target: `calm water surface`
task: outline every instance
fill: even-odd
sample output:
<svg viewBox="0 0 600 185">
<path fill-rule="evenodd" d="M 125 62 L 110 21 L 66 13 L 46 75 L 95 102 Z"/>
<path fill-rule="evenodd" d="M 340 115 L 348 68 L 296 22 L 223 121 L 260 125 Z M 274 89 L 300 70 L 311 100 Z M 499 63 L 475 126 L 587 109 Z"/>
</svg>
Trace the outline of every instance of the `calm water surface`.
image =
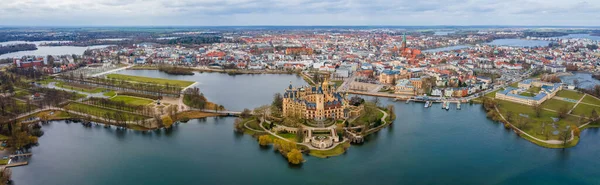
<svg viewBox="0 0 600 185">
<path fill-rule="evenodd" d="M 422 104 L 409 104 L 382 99 L 382 104 L 395 104 L 397 117 L 393 125 L 369 137 L 365 144 L 352 146 L 348 152 L 342 156 L 324 159 L 305 156 L 306 162 L 302 167 L 290 167 L 283 157 L 269 149 L 261 149 L 253 137 L 233 133 L 233 118 L 207 118 L 179 124 L 172 129 L 145 133 L 134 131 L 120 131 L 99 127 L 85 128 L 79 124 L 67 124 L 63 122 L 54 122 L 43 127 L 45 135 L 40 138 L 39 145 L 32 149 L 34 155 L 29 165 L 12 169 L 16 185 L 43 184 L 50 185 L 77 184 L 96 185 L 119 184 L 125 185 L 146 184 L 272 184 L 280 183 L 295 184 L 491 184 L 599 184 L 600 146 L 600 134 L 597 129 L 589 129 L 582 132 L 582 138 L 578 146 L 566 150 L 541 148 L 517 136 L 512 132 L 504 130 L 503 126 L 487 119 L 480 105 L 463 105 L 461 110 L 443 111 L 438 103 L 429 109 L 424 109 Z M 265 104 L 271 101 L 271 94 L 282 91 L 290 81 L 300 83 L 295 75 L 256 75 L 228 76 L 224 74 L 206 73 L 193 76 L 173 76 L 164 74 L 160 77 L 196 79 L 201 89 L 209 98 L 228 107 L 239 108 Z M 126 71 L 123 73 L 158 76 L 160 72 L 138 71 Z"/>
<path fill-rule="evenodd" d="M 68 42 L 66 41 L 37 41 L 33 42 L 21 41 L 9 41 L 7 42 L 0 42 L 0 45 L 19 44 L 27 43 L 32 44 L 36 44 L 38 49 L 29 51 L 22 51 L 4 54 L 0 55 L 0 59 L 3 58 L 12 58 L 16 57 L 29 56 L 31 55 L 36 56 L 59 55 L 68 55 L 73 54 L 82 55 L 85 50 L 90 49 L 94 49 L 107 47 L 109 45 L 102 45 L 85 47 L 71 46 L 39 46 L 40 44 L 45 43 Z"/>
</svg>

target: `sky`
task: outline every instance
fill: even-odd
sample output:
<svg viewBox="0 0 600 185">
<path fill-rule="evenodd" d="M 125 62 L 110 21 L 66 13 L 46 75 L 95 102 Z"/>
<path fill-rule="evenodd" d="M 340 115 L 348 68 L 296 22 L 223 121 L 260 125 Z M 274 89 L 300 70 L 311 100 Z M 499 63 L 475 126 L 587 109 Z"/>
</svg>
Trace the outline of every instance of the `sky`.
<svg viewBox="0 0 600 185">
<path fill-rule="evenodd" d="M 585 1 L 575 0 L 0 0 L 0 25 L 9 26 L 239 26 L 262 25 L 296 25 L 300 26 L 321 25 L 378 25 L 401 26 L 455 25 L 508 25 L 531 26 L 600 26 L 600 0 L 589 0 Z"/>
</svg>

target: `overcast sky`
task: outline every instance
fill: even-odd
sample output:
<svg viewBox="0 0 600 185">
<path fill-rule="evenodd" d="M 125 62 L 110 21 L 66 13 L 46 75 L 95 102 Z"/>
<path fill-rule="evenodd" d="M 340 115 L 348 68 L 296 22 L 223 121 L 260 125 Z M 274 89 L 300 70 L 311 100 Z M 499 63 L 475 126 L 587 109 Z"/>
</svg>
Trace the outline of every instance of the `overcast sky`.
<svg viewBox="0 0 600 185">
<path fill-rule="evenodd" d="M 0 25 L 47 26 L 154 26 L 182 25 L 193 26 L 254 25 L 395 25 L 399 26 L 418 25 L 520 25 L 591 26 L 600 26 L 600 0 L 589 0 L 585 1 L 575 0 L 0 0 Z"/>
</svg>

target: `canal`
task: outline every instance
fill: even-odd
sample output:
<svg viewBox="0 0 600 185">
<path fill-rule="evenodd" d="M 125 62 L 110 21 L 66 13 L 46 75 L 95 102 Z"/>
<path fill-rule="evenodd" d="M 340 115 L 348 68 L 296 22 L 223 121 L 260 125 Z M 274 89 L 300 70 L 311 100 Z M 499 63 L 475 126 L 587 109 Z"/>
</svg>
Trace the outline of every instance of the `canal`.
<svg viewBox="0 0 600 185">
<path fill-rule="evenodd" d="M 34 154 L 29 165 L 13 169 L 13 178 L 16 185 L 43 184 L 47 185 L 80 184 L 93 185 L 120 184 L 124 185 L 143 184 L 322 184 L 526 184 L 600 184 L 597 167 L 600 163 L 600 134 L 596 128 L 582 131 L 580 144 L 567 150 L 541 148 L 517 136 L 511 131 L 504 130 L 504 126 L 487 119 L 480 105 L 462 105 L 462 110 L 441 110 L 439 103 L 428 109 L 423 109 L 423 104 L 398 102 L 382 98 L 382 104 L 395 104 L 397 117 L 393 125 L 367 138 L 366 144 L 352 146 L 347 153 L 341 156 L 325 159 L 305 156 L 306 162 L 300 167 L 290 167 L 285 159 L 271 149 L 260 149 L 255 139 L 247 135 L 240 135 L 233 132 L 234 118 L 210 118 L 193 120 L 176 125 L 173 129 L 148 132 L 108 129 L 99 126 L 86 128 L 79 124 L 68 124 L 58 121 L 42 127 L 46 134 L 39 139 L 39 145 L 31 150 Z M 249 75 L 229 76 L 225 74 L 207 73 L 190 76 L 174 76 L 155 71 L 122 71 L 126 74 L 199 81 L 198 86 L 207 97 L 233 110 L 270 103 L 274 93 L 283 91 L 291 81 L 295 84 L 303 84 L 302 79 L 292 75 Z"/>
</svg>

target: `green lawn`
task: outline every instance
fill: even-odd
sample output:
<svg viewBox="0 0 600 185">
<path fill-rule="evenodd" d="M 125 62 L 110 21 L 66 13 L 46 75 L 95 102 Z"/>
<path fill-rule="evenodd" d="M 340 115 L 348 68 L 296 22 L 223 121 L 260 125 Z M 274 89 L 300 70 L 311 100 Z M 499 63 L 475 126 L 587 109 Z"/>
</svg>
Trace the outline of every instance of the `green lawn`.
<svg viewBox="0 0 600 185">
<path fill-rule="evenodd" d="M 153 100 L 144 98 L 130 96 L 118 95 L 112 98 L 111 99 L 111 100 L 116 101 L 123 101 L 127 104 L 136 105 L 147 105 L 153 102 Z"/>
<path fill-rule="evenodd" d="M 573 99 L 574 100 L 578 100 L 584 95 L 583 93 L 579 93 L 574 91 L 566 90 L 561 90 L 555 95 L 557 96 L 565 98 Z"/>
<path fill-rule="evenodd" d="M 105 96 L 112 97 L 116 95 L 116 92 L 114 91 L 109 91 L 102 94 Z"/>
<path fill-rule="evenodd" d="M 595 109 L 599 114 L 600 112 L 600 107 L 596 106 L 589 105 L 579 103 L 581 104 L 578 104 L 576 108 L 575 108 L 571 114 L 580 115 L 582 114 L 586 116 L 587 117 L 591 116 L 591 111 Z"/>
<path fill-rule="evenodd" d="M 484 95 L 486 97 L 495 98 L 496 93 L 500 91 L 502 91 L 505 89 L 501 88 L 500 89 L 493 91 Z"/>
<path fill-rule="evenodd" d="M 298 142 L 296 140 L 296 134 L 290 133 L 278 133 L 277 135 L 281 136 L 281 137 L 285 138 L 290 141 L 294 142 Z"/>
<path fill-rule="evenodd" d="M 106 78 L 111 78 L 140 83 L 151 83 L 164 85 L 168 83 L 168 84 L 177 86 L 182 87 L 186 87 L 194 83 L 194 82 L 190 81 L 176 80 L 165 79 L 159 78 L 154 78 L 137 76 L 118 74 L 110 74 L 106 76 L 108 77 Z"/>
<path fill-rule="evenodd" d="M 351 145 L 347 142 L 340 144 L 333 148 L 329 150 L 323 150 L 325 151 L 319 150 L 310 150 L 309 154 L 313 156 L 321 158 L 325 158 L 335 156 L 341 155 L 341 154 L 345 153 L 344 146 L 348 147 Z"/>
<path fill-rule="evenodd" d="M 552 139 L 558 140 L 560 136 L 551 134 L 553 131 L 557 130 L 550 125 L 554 122 L 551 117 L 558 118 L 558 113 L 549 111 L 542 110 L 541 114 L 539 118 L 535 116 L 535 112 L 532 107 L 524 105 L 506 101 L 498 100 L 499 104 L 499 109 L 501 113 L 506 118 L 509 111 L 513 112 L 513 121 L 510 122 L 517 127 L 518 125 L 517 119 L 529 119 L 530 123 L 525 127 L 519 128 L 522 130 L 532 135 L 537 138 L 545 140 Z M 558 128 L 563 129 L 568 125 L 574 125 L 579 126 L 578 122 L 579 118 L 572 116 L 568 116 L 565 118 L 559 120 L 556 124 Z M 525 118 L 519 115 L 522 114 L 526 115 L 530 118 Z M 544 130 L 543 125 L 546 125 Z"/>
<path fill-rule="evenodd" d="M 509 85 L 511 87 L 518 88 L 518 83 L 520 82 L 515 82 Z"/>
<path fill-rule="evenodd" d="M 335 87 L 340 87 L 343 83 L 345 81 L 337 80 L 335 81 L 331 81 L 337 86 Z"/>
<path fill-rule="evenodd" d="M 582 101 L 583 102 L 592 104 L 597 105 L 599 105 L 600 107 L 600 100 L 590 95 L 586 95 Z"/>
<path fill-rule="evenodd" d="M 529 92 L 535 94 L 539 93 L 541 91 L 541 87 L 534 87 L 532 86 L 531 88 L 527 90 Z"/>
<path fill-rule="evenodd" d="M 533 97 L 536 95 L 530 92 L 523 92 L 518 95 L 529 97 Z"/>
<path fill-rule="evenodd" d="M 10 138 L 8 136 L 2 135 L 0 133 L 0 141 L 8 140 Z"/>
<path fill-rule="evenodd" d="M 85 104 L 77 103 L 73 102 L 75 103 L 71 103 L 64 107 L 66 108 L 66 109 L 75 111 L 85 113 L 99 117 L 105 117 L 106 113 L 114 114 L 114 113 L 119 111 L 114 110 L 102 108 Z M 150 117 L 148 117 L 142 116 L 125 112 L 124 111 L 125 119 L 128 120 L 132 120 L 135 118 L 141 118 L 146 119 Z"/>
<path fill-rule="evenodd" d="M 576 104 L 574 103 L 573 103 L 556 99 L 548 99 L 550 100 L 546 100 L 543 104 L 542 102 L 542 107 L 545 108 L 557 111 L 564 106 L 568 106 L 566 107 L 570 110 Z"/>
<path fill-rule="evenodd" d="M 0 159 L 0 165 L 4 165 L 8 164 L 9 159 Z"/>
<path fill-rule="evenodd" d="M 105 90 L 106 89 L 94 87 L 85 87 L 87 88 L 82 87 L 78 87 L 73 84 L 74 85 L 67 84 L 69 83 L 62 82 L 58 82 L 55 84 L 57 87 L 61 87 L 61 88 L 74 90 L 89 93 L 99 93 Z"/>
</svg>

